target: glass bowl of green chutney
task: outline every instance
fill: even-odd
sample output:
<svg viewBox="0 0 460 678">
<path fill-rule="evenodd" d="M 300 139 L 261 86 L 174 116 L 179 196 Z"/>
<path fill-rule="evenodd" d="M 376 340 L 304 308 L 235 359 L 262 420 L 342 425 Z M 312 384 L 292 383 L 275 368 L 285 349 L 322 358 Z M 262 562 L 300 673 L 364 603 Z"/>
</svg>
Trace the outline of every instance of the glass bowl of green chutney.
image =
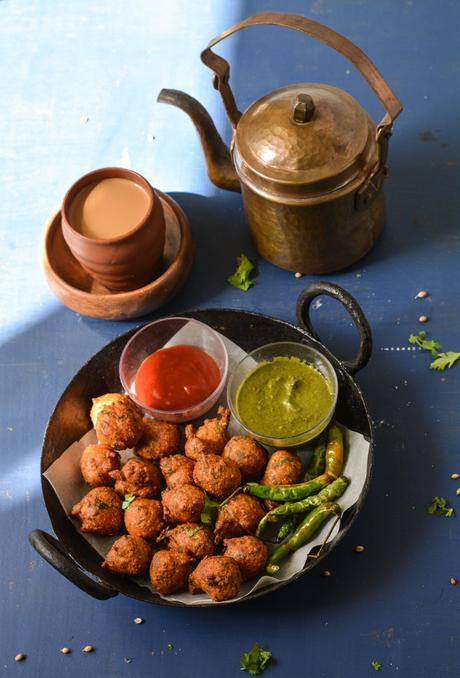
<svg viewBox="0 0 460 678">
<path fill-rule="evenodd" d="M 232 370 L 227 387 L 227 398 L 233 417 L 250 436 L 267 445 L 274 447 L 292 447 L 299 446 L 317 437 L 327 426 L 331 420 L 335 410 L 338 392 L 338 380 L 333 366 L 323 354 L 308 345 L 294 342 L 276 342 L 259 347 L 242 359 Z"/>
</svg>

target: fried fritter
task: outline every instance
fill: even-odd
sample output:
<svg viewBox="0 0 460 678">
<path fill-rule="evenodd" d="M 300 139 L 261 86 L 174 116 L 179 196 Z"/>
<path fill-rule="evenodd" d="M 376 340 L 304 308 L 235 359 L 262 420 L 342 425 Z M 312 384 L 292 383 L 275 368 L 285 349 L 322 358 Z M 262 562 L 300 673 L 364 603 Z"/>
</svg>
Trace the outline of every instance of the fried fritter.
<svg viewBox="0 0 460 678">
<path fill-rule="evenodd" d="M 166 483 L 167 489 L 173 489 L 182 485 L 189 484 L 193 484 L 193 475 L 194 461 L 181 454 L 165 457 L 160 460 L 160 468 Z"/>
<path fill-rule="evenodd" d="M 218 409 L 218 417 L 211 419 L 206 419 L 202 425 L 195 431 L 193 425 L 189 424 L 185 428 L 186 443 L 185 444 L 185 454 L 192 459 L 197 460 L 201 454 L 221 454 L 230 437 L 227 431 L 230 417 L 230 409 L 220 406 Z"/>
<path fill-rule="evenodd" d="M 226 503 L 219 508 L 215 529 L 216 541 L 221 541 L 225 538 L 244 536 L 255 531 L 260 521 L 265 514 L 262 504 L 258 499 L 250 495 L 242 494 L 237 494 Z"/>
<path fill-rule="evenodd" d="M 195 464 L 193 472 L 193 477 L 196 484 L 211 495 L 222 501 L 241 485 L 242 481 L 240 470 L 234 462 L 221 456 L 213 454 L 202 455 Z"/>
<path fill-rule="evenodd" d="M 205 557 L 213 554 L 215 548 L 213 531 L 208 527 L 200 523 L 187 523 L 176 526 L 175 528 L 166 531 L 160 536 L 159 541 L 166 541 L 170 549 L 185 553 L 195 559 L 200 560 Z"/>
<path fill-rule="evenodd" d="M 188 579 L 190 574 L 193 570 L 195 563 L 191 557 L 184 553 L 171 550 L 160 550 L 154 554 L 150 566 L 150 581 L 159 593 L 166 595 L 187 587 Z"/>
<path fill-rule="evenodd" d="M 87 533 L 91 533 L 109 536 L 115 534 L 121 529 L 123 522 L 122 500 L 111 487 L 98 487 L 89 491 L 70 511 L 70 515 L 77 518 L 81 521 L 81 531 Z"/>
<path fill-rule="evenodd" d="M 237 564 L 233 559 L 226 556 L 208 556 L 201 561 L 189 577 L 189 590 L 194 594 L 203 591 L 208 594 L 211 599 L 215 601 L 224 601 L 233 598 L 238 594 L 242 581 L 242 576 L 239 568 Z"/>
<path fill-rule="evenodd" d="M 110 476 L 115 479 L 115 491 L 122 496 L 129 493 L 136 495 L 138 497 L 152 497 L 159 494 L 163 484 L 162 476 L 158 467 L 151 463 L 140 459 L 130 458 L 120 470 L 110 472 Z"/>
<path fill-rule="evenodd" d="M 86 447 L 82 454 L 80 461 L 80 467 L 82 475 L 86 483 L 92 487 L 97 487 L 105 485 L 111 486 L 116 481 L 108 475 L 111 471 L 120 469 L 121 463 L 121 459 L 119 453 L 113 450 L 108 446 L 104 444 L 93 444 Z"/>
<path fill-rule="evenodd" d="M 102 567 L 110 570 L 115 573 L 126 576 L 137 576 L 147 571 L 152 558 L 152 549 L 144 539 L 130 535 L 124 535 L 115 541 L 106 555 L 105 559 L 102 563 Z"/>
<path fill-rule="evenodd" d="M 263 476 L 268 460 L 268 454 L 264 447 L 251 437 L 247 436 L 233 436 L 226 445 L 223 452 L 223 457 L 229 459 L 237 464 L 241 472 L 243 481 L 257 481 Z"/>
<path fill-rule="evenodd" d="M 300 460 L 293 454 L 284 450 L 278 450 L 271 455 L 266 468 L 261 483 L 267 485 L 276 485 L 293 484 L 299 482 L 302 470 Z M 270 510 L 278 506 L 280 503 L 272 500 L 266 500 L 265 504 L 268 510 Z"/>
<path fill-rule="evenodd" d="M 223 555 L 227 556 L 235 560 L 239 567 L 244 581 L 252 578 L 260 574 L 264 569 L 268 555 L 268 550 L 264 542 L 260 539 L 251 535 L 224 540 L 224 550 Z"/>
<path fill-rule="evenodd" d="M 138 442 L 143 430 L 142 414 L 134 402 L 126 395 L 118 393 L 110 393 L 93 399 L 93 403 L 90 414 L 97 436 L 98 442 L 105 444 L 116 450 L 121 450 L 133 447 Z"/>
<path fill-rule="evenodd" d="M 149 540 L 155 540 L 164 528 L 163 509 L 161 501 L 154 499 L 142 498 L 138 498 L 132 501 L 124 513 L 124 522 L 127 532 L 133 536 Z"/>
<path fill-rule="evenodd" d="M 148 417 L 143 417 L 144 427 L 143 433 L 139 441 L 133 450 L 136 455 L 147 460 L 157 460 L 179 452 L 181 439 L 180 430 L 178 426 L 167 422 L 154 420 Z"/>
<path fill-rule="evenodd" d="M 278 450 L 271 455 L 265 470 L 261 483 L 267 485 L 280 485 L 297 483 L 300 479 L 301 473 L 301 462 L 298 457 L 290 452 L 283 450 Z"/>
<path fill-rule="evenodd" d="M 162 494 L 163 509 L 166 522 L 178 523 L 195 522 L 199 522 L 205 503 L 205 495 L 203 491 L 194 485 L 185 484 L 175 488 L 165 490 Z"/>
</svg>

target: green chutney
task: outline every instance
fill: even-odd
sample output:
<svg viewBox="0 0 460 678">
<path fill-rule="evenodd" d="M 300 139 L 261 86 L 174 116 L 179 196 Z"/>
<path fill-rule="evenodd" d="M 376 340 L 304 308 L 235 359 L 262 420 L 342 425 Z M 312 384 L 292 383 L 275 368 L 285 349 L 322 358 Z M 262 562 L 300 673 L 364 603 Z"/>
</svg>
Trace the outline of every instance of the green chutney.
<svg viewBox="0 0 460 678">
<path fill-rule="evenodd" d="M 328 381 L 314 366 L 295 357 L 279 356 L 270 361 L 261 363 L 247 375 L 239 387 L 236 398 L 236 408 L 241 421 L 256 433 L 272 437 L 288 437 L 300 434 L 315 426 L 328 414 L 333 402 L 333 397 Z"/>
</svg>

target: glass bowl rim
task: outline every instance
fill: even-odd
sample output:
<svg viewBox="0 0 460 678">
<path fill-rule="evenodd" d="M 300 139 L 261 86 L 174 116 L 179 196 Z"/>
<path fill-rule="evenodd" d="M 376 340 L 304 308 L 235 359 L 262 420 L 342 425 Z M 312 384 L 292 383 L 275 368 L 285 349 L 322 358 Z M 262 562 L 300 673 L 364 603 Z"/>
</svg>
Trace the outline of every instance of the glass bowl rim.
<svg viewBox="0 0 460 678">
<path fill-rule="evenodd" d="M 227 348 L 220 334 L 215 330 L 204 322 L 184 316 L 169 316 L 167 317 L 158 319 L 144 325 L 136 331 L 126 344 L 120 356 L 118 370 L 121 383 L 125 391 L 134 402 L 143 410 L 156 415 L 170 416 L 179 415 L 193 409 L 203 406 L 217 396 L 223 388 L 228 375 L 229 360 Z M 214 335 L 223 350 L 224 359 L 224 363 L 220 380 L 216 388 L 203 400 L 193 405 L 187 407 L 174 410 L 163 410 L 150 407 L 143 404 L 133 395 L 131 390 L 125 382 L 121 373 L 121 367 L 126 351 L 130 345 L 144 330 L 158 324 L 175 320 L 182 320 L 203 326 L 210 333 Z"/>
<path fill-rule="evenodd" d="M 304 344 L 301 342 L 283 341 L 266 344 L 254 349 L 238 362 L 229 378 L 227 386 L 227 401 L 232 415 L 241 427 L 242 426 L 252 437 L 262 438 L 267 441 L 291 441 L 302 437 L 314 430 L 321 427 L 324 422 L 331 419 L 332 415 L 336 408 L 338 397 L 338 380 L 336 370 L 330 361 L 322 352 L 308 344 Z M 245 360 L 261 350 L 278 346 L 300 346 L 306 348 L 319 356 L 330 368 L 333 378 L 334 391 L 332 394 L 332 403 L 326 415 L 313 426 L 293 435 L 285 436 L 276 436 L 260 433 L 249 427 L 242 422 L 236 410 L 236 401 L 234 408 L 233 400 L 230 396 L 230 388 L 237 369 Z M 275 447 L 281 447 L 278 445 L 272 445 Z"/>
</svg>

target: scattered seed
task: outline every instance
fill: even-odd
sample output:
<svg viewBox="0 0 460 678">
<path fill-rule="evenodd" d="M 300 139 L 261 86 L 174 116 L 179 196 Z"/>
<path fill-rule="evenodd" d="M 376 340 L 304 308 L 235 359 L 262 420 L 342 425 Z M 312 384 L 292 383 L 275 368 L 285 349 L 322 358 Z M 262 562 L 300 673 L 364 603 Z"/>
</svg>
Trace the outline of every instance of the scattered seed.
<svg viewBox="0 0 460 678">
<path fill-rule="evenodd" d="M 83 125 L 88 123 L 89 119 L 89 117 L 85 115 L 82 115 L 80 118 L 79 122 Z"/>
<path fill-rule="evenodd" d="M 20 653 L 15 656 L 15 661 L 18 662 L 25 660 L 27 655 L 23 653 Z"/>
<path fill-rule="evenodd" d="M 330 577 L 332 574 L 333 573 L 329 570 L 324 570 L 322 574 L 323 574 L 324 577 Z"/>
<path fill-rule="evenodd" d="M 64 654 L 68 654 L 71 653 L 71 649 L 67 647 L 64 647 L 59 651 Z"/>
<path fill-rule="evenodd" d="M 454 586 L 458 583 L 456 578 L 452 577 L 450 579 L 450 584 Z"/>
<path fill-rule="evenodd" d="M 303 274 L 300 272 L 296 272 L 295 275 L 296 278 L 301 278 Z"/>
<path fill-rule="evenodd" d="M 456 480 L 456 479 L 460 478 L 460 474 L 458 473 L 452 473 L 451 476 L 451 478 Z"/>
<path fill-rule="evenodd" d="M 456 493 L 457 496 L 460 496 L 460 488 L 457 488 Z"/>
<path fill-rule="evenodd" d="M 90 653 L 94 651 L 94 647 L 90 645 L 85 645 L 82 651 L 86 653 Z"/>
<path fill-rule="evenodd" d="M 415 299 L 421 299 L 425 298 L 429 296 L 429 292 L 428 292 L 424 290 L 420 290 L 415 297 Z"/>
<path fill-rule="evenodd" d="M 362 553 L 365 549 L 366 548 L 362 545 L 359 545 L 355 546 L 355 552 L 360 553 Z"/>
<path fill-rule="evenodd" d="M 138 617 L 137 617 L 133 619 L 134 623 L 138 625 L 143 623 L 144 620 L 142 618 Z"/>
<path fill-rule="evenodd" d="M 128 664 L 132 662 L 132 658 L 130 657 L 125 657 L 124 660 L 124 662 Z"/>
<path fill-rule="evenodd" d="M 420 323 L 424 323 L 428 321 L 429 319 L 429 317 L 425 315 L 421 315 L 418 320 L 419 320 Z"/>
</svg>

